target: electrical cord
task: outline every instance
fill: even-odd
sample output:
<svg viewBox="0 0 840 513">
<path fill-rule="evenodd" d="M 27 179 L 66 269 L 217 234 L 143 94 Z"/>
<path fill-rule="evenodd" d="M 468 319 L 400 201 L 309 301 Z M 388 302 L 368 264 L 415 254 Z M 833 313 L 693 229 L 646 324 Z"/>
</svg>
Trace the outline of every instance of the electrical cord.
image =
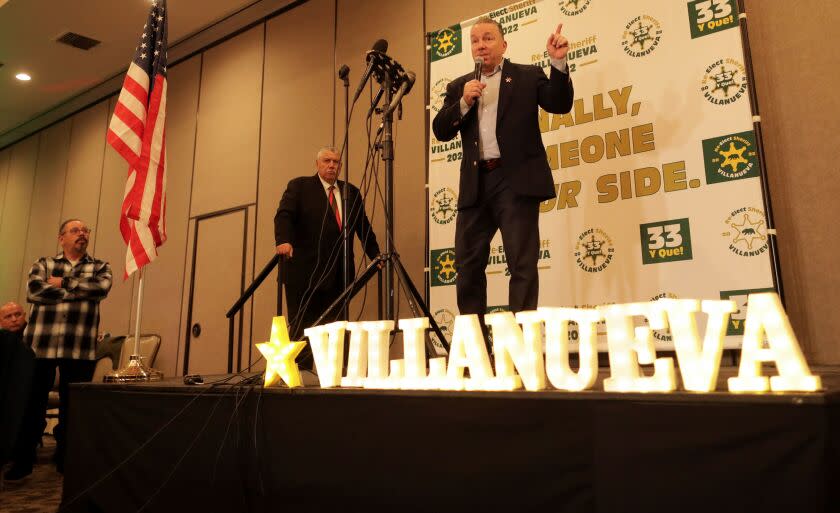
<svg viewBox="0 0 840 513">
<path fill-rule="evenodd" d="M 189 409 L 191 405 L 208 392 L 217 388 L 219 383 L 228 381 L 238 375 L 232 375 L 217 382 L 210 383 L 190 400 L 173 416 L 168 420 L 149 437 L 114 467 L 81 492 L 65 503 L 59 511 L 64 511 L 81 498 L 100 485 L 117 471 L 123 467 L 150 444 L 171 425 Z M 141 507 L 138 511 L 142 511 L 169 480 L 180 463 L 206 428 L 210 419 L 221 401 L 228 394 L 224 391 L 219 397 L 202 429 L 173 468 L 168 477 L 149 498 Z"/>
</svg>

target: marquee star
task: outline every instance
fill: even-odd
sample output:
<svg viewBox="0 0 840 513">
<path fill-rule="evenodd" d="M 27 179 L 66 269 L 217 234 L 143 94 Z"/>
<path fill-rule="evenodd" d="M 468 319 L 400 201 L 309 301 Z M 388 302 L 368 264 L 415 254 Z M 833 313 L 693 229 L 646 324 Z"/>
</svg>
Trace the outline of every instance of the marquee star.
<svg viewBox="0 0 840 513">
<path fill-rule="evenodd" d="M 302 386 L 301 374 L 295 359 L 307 344 L 300 341 L 290 342 L 286 321 L 283 316 L 275 316 L 273 320 L 269 342 L 256 344 L 257 349 L 262 353 L 266 360 L 266 366 L 264 382 L 264 386 L 271 386 L 277 383 L 281 378 L 290 388 Z"/>
</svg>

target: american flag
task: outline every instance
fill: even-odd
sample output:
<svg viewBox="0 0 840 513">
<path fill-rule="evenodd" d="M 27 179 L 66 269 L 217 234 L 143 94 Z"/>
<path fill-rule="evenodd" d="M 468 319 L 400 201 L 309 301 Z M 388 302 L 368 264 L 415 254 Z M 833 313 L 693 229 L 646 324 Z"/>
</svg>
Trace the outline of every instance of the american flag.
<svg viewBox="0 0 840 513">
<path fill-rule="evenodd" d="M 153 4 L 125 79 L 107 132 L 107 142 L 128 162 L 129 167 L 120 219 L 120 231 L 127 246 L 125 278 L 157 257 L 157 248 L 166 241 L 165 219 L 166 207 L 166 155 L 165 132 L 167 85 L 167 25 L 165 0 L 157 0 Z"/>
</svg>

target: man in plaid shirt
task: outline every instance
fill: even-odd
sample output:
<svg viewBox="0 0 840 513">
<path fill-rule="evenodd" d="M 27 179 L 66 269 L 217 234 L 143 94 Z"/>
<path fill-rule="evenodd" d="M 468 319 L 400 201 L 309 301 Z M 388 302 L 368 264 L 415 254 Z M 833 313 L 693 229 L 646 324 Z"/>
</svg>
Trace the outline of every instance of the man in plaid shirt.
<svg viewBox="0 0 840 513">
<path fill-rule="evenodd" d="M 54 459 L 58 471 L 63 472 L 67 423 L 68 384 L 75 382 L 89 382 L 92 378 L 96 363 L 95 357 L 99 320 L 99 302 L 107 296 L 112 284 L 112 273 L 109 264 L 87 254 L 90 230 L 81 220 L 71 219 L 61 223 L 58 240 L 63 252 L 55 257 L 43 257 L 33 264 L 29 274 L 27 299 L 32 306 L 28 325 L 24 332 L 24 342 L 33 348 L 36 358 L 32 393 L 24 420 L 23 432 L 18 441 L 13 467 L 6 474 L 6 479 L 19 479 L 31 473 L 35 457 L 35 451 L 43 431 L 45 411 L 49 392 L 54 383 L 56 367 L 59 371 L 59 424 L 55 427 L 56 449 Z"/>
</svg>

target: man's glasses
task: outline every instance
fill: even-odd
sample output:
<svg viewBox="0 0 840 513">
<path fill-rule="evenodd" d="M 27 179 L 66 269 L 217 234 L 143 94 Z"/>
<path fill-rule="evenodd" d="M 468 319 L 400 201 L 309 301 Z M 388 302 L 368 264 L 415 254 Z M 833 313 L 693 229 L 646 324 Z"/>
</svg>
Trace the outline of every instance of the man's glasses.
<svg viewBox="0 0 840 513">
<path fill-rule="evenodd" d="M 74 227 L 68 230 L 67 230 L 61 234 L 68 233 L 75 236 L 75 235 L 79 235 L 81 233 L 88 235 L 91 233 L 91 229 L 87 227 L 81 227 L 83 228 L 75 227 Z"/>
</svg>

